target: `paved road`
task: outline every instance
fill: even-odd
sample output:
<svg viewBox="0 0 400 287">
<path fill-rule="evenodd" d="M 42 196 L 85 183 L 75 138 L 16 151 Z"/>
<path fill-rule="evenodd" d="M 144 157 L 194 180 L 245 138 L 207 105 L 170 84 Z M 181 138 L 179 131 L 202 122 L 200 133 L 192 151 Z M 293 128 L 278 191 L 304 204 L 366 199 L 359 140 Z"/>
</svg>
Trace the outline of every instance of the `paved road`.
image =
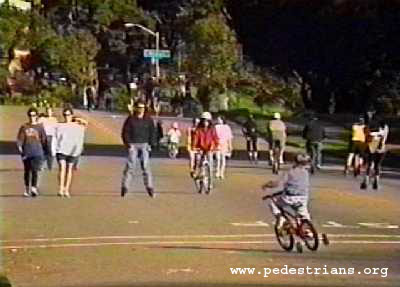
<svg viewBox="0 0 400 287">
<path fill-rule="evenodd" d="M 40 198 L 22 199 L 22 167 L 17 155 L 0 155 L 0 181 L 2 216 L 1 249 L 3 253 L 3 272 L 15 286 L 80 286 L 84 287 L 107 286 L 123 287 L 136 286 L 397 286 L 400 281 L 400 235 L 398 213 L 400 182 L 398 172 L 388 172 L 379 192 L 363 192 L 358 189 L 359 181 L 344 177 L 331 166 L 312 179 L 311 208 L 314 220 L 320 232 L 327 232 L 333 244 L 317 251 L 300 254 L 283 252 L 274 239 L 271 216 L 267 207 L 261 199 L 260 185 L 274 176 L 264 162 L 256 168 L 245 161 L 230 161 L 227 180 L 217 183 L 214 193 L 208 196 L 197 194 L 187 172 L 187 163 L 184 159 L 176 160 L 157 158 L 152 160 L 157 196 L 154 200 L 145 193 L 140 175 L 126 198 L 119 197 L 119 188 L 122 170 L 125 159 L 117 154 L 100 154 L 85 156 L 73 182 L 72 199 L 61 199 L 56 196 L 57 186 L 56 171 L 43 173 Z M 119 143 L 120 118 L 113 119 L 98 113 L 92 113 L 87 142 L 102 147 Z M 290 268 L 326 268 L 326 274 L 303 275 L 267 274 L 270 268 L 285 268 L 285 264 Z M 253 275 L 233 275 L 230 268 L 239 267 L 256 268 Z M 23 120 L 23 116 L 14 121 L 5 121 L 2 127 L 11 130 Z M 10 141 L 13 131 L 0 134 L 3 141 Z M 335 268 L 346 268 L 340 271 L 353 274 L 335 274 Z"/>
</svg>

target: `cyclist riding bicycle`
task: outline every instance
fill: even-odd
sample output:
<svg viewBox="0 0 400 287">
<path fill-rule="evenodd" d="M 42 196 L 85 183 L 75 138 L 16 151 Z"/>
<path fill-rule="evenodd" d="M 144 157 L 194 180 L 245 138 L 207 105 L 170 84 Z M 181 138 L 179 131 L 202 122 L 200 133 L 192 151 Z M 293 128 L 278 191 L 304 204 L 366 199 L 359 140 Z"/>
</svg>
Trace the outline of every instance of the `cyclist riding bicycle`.
<svg viewBox="0 0 400 287">
<path fill-rule="evenodd" d="M 213 154 L 217 149 L 219 142 L 214 126 L 212 124 L 212 117 L 211 113 L 207 112 L 203 112 L 200 119 L 200 122 L 194 133 L 192 141 L 192 150 L 196 150 L 201 155 L 207 157 L 209 164 L 211 178 L 210 179 L 210 190 L 212 187 L 213 163 Z M 200 163 L 197 159 L 195 163 L 195 170 L 199 170 L 198 169 Z"/>
<path fill-rule="evenodd" d="M 296 211 L 296 212 L 301 218 L 310 220 L 311 217 L 308 208 L 310 181 L 309 173 L 307 167 L 310 161 L 310 157 L 305 154 L 298 154 L 295 158 L 295 165 L 285 174 L 281 180 L 275 181 L 271 181 L 265 184 L 262 188 L 272 188 L 277 187 L 283 184 L 283 190 L 274 194 L 277 200 L 269 202 L 272 214 L 276 217 L 277 221 L 280 217 L 281 213 L 279 207 L 283 209 L 290 208 Z M 278 222 L 279 227 L 281 222 Z"/>
<path fill-rule="evenodd" d="M 269 147 L 270 161 L 272 165 L 272 161 L 273 162 L 274 150 L 277 144 L 281 145 L 280 146 L 280 152 L 279 159 L 274 159 L 275 160 L 279 160 L 282 165 L 283 161 L 283 157 L 286 141 L 287 136 L 286 131 L 287 129 L 285 123 L 281 120 L 281 116 L 279 112 L 275 112 L 273 116 L 273 120 L 270 121 L 268 125 Z"/>
<path fill-rule="evenodd" d="M 194 176 L 195 166 L 195 161 L 196 151 L 194 150 L 193 149 L 192 145 L 194 137 L 195 132 L 200 122 L 200 119 L 196 117 L 197 118 L 193 118 L 192 122 L 192 126 L 188 127 L 187 130 L 187 150 L 189 154 L 189 158 L 190 158 L 189 162 L 190 174 L 192 178 Z"/>
<path fill-rule="evenodd" d="M 169 151 L 171 151 L 175 150 L 176 155 L 175 153 L 173 156 L 174 157 L 177 155 L 179 147 L 181 136 L 181 132 L 179 128 L 178 122 L 173 122 L 170 129 L 169 129 L 167 134 L 168 138 L 168 143 Z"/>
</svg>

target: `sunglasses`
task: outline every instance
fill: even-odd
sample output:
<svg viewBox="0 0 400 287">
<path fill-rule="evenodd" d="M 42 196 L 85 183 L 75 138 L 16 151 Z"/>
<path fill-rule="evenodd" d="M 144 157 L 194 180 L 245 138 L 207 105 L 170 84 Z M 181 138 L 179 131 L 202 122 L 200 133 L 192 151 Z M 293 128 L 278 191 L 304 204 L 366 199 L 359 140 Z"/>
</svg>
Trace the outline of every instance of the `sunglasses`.
<svg viewBox="0 0 400 287">
<path fill-rule="evenodd" d="M 72 114 L 68 113 L 64 113 L 63 116 L 72 116 Z"/>
<path fill-rule="evenodd" d="M 29 114 L 29 117 L 36 117 L 38 115 L 36 114 Z"/>
</svg>

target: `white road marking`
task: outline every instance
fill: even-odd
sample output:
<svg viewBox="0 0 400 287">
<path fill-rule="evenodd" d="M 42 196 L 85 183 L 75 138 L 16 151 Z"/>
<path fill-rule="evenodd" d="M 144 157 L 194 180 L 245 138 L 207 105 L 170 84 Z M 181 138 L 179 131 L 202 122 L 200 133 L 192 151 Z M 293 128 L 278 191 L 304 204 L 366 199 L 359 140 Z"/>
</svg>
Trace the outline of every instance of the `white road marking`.
<svg viewBox="0 0 400 287">
<path fill-rule="evenodd" d="M 360 225 L 364 227 L 374 228 L 381 229 L 398 229 L 399 227 L 398 225 L 394 225 L 389 223 L 357 223 Z"/>
<path fill-rule="evenodd" d="M 186 268 L 184 269 L 168 269 L 166 273 L 167 275 L 180 272 L 191 273 L 195 271 L 190 268 Z"/>
<path fill-rule="evenodd" d="M 128 221 L 129 224 L 137 224 L 140 222 L 138 221 Z"/>
<path fill-rule="evenodd" d="M 111 246 L 146 246 L 151 245 L 155 246 L 166 245 L 205 245 L 226 244 L 230 244 L 234 245 L 239 244 L 277 244 L 276 240 L 270 240 L 266 241 L 155 241 L 133 242 L 115 242 L 93 243 L 54 244 L 31 245 L 11 246 L 1 246 L 0 250 L 5 250 L 32 249 L 41 249 L 56 248 L 79 247 L 88 247 Z M 354 241 L 350 240 L 345 241 L 330 241 L 330 244 L 400 244 L 400 241 L 386 241 L 356 240 Z"/>
<path fill-rule="evenodd" d="M 241 222 L 235 223 L 231 223 L 231 225 L 236 226 L 254 227 L 268 227 L 269 225 L 269 224 L 262 221 L 257 221 L 255 222 L 249 222 L 245 223 Z"/>
<path fill-rule="evenodd" d="M 343 225 L 343 224 L 333 221 L 327 221 L 326 223 L 322 225 L 322 227 L 333 228 L 352 228 L 357 229 L 361 227 L 359 226 Z"/>
</svg>

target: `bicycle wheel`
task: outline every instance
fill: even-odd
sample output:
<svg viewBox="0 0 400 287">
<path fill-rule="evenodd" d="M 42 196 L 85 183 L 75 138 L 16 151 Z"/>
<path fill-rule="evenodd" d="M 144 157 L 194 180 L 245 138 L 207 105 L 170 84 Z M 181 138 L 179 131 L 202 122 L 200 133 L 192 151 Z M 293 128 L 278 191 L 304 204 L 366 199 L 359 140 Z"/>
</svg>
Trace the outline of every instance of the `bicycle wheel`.
<svg viewBox="0 0 400 287">
<path fill-rule="evenodd" d="M 299 228 L 300 230 L 300 236 L 309 250 L 314 251 L 318 250 L 319 243 L 319 239 L 317 231 L 309 220 L 303 220 Z"/>
<path fill-rule="evenodd" d="M 294 245 L 294 237 L 291 231 L 292 227 L 290 222 L 287 218 L 287 217 L 280 215 L 277 219 L 275 226 L 275 231 L 276 237 L 280 246 L 285 250 L 287 251 L 291 251 L 293 249 Z M 280 221 L 283 221 L 280 225 L 281 227 L 278 226 Z"/>
</svg>

